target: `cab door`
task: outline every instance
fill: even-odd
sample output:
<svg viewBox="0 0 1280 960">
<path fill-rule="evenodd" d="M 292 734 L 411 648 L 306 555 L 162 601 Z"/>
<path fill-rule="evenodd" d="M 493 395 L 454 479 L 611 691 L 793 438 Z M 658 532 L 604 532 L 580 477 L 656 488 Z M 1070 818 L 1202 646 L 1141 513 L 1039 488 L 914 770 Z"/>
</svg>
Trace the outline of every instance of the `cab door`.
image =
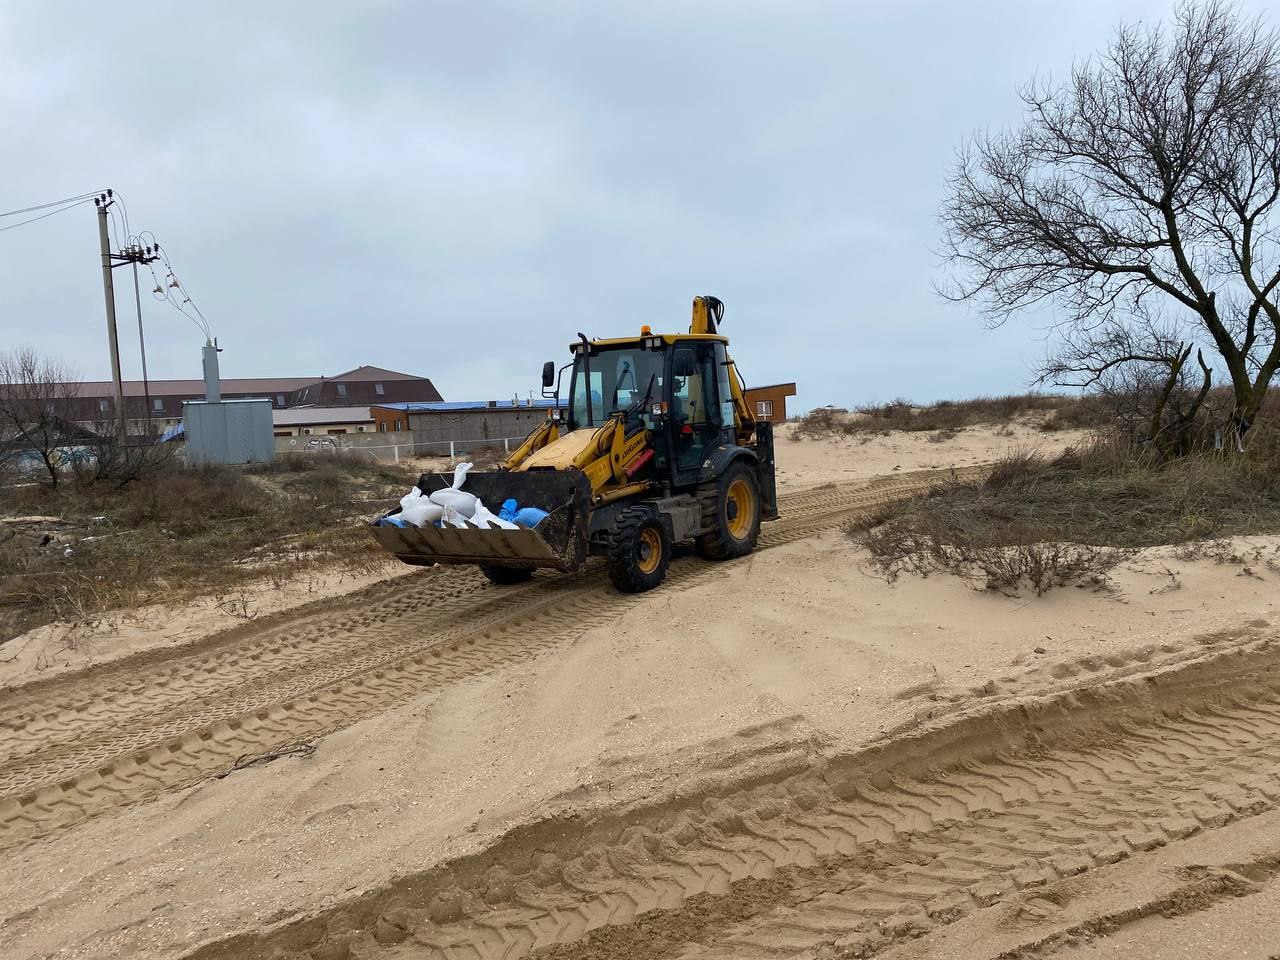
<svg viewBox="0 0 1280 960">
<path fill-rule="evenodd" d="M 723 406 L 719 393 L 719 366 L 714 341 L 690 341 L 676 342 L 671 354 L 670 380 L 672 387 L 670 410 L 675 480 L 678 484 L 696 481 L 698 472 L 712 450 L 721 443 L 724 431 Z"/>
</svg>

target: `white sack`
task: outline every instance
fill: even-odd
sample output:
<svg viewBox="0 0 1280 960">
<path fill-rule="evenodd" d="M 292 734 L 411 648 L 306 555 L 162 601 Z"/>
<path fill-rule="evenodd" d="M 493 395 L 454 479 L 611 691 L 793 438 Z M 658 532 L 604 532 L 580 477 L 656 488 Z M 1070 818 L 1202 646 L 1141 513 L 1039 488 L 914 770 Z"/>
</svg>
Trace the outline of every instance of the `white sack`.
<svg viewBox="0 0 1280 960">
<path fill-rule="evenodd" d="M 472 521 L 482 528 L 489 528 L 493 527 L 505 529 L 518 529 L 517 525 L 501 518 L 487 509 L 481 500 L 477 499 Z"/>
<path fill-rule="evenodd" d="M 416 485 L 412 488 L 411 492 L 401 499 L 400 502 L 402 508 L 408 507 L 412 502 L 423 499 L 422 491 Z"/>
<path fill-rule="evenodd" d="M 477 497 L 473 494 L 452 488 L 446 488 L 434 492 L 429 496 L 430 501 L 447 509 L 452 509 L 463 516 L 470 517 L 474 514 Z"/>
<path fill-rule="evenodd" d="M 411 502 L 403 507 L 399 515 L 405 522 L 420 527 L 431 525 L 444 516 L 444 508 L 424 497 L 405 498 Z"/>
<path fill-rule="evenodd" d="M 448 525 L 463 529 L 470 529 L 467 521 L 463 516 L 451 507 L 445 506 L 443 514 L 443 522 Z"/>
</svg>

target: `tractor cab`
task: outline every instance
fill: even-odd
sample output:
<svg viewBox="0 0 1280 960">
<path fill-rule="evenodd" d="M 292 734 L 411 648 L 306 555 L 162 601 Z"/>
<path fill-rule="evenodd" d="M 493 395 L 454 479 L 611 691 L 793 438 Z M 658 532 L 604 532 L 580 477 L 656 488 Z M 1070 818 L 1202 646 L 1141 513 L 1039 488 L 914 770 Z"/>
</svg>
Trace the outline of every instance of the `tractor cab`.
<svg viewBox="0 0 1280 960">
<path fill-rule="evenodd" d="M 589 341 L 584 339 L 571 346 L 574 356 L 570 378 L 565 428 L 569 432 L 600 427 L 612 417 L 623 417 L 627 434 L 642 428 L 652 433 L 654 454 L 651 474 L 681 484 L 694 478 L 712 449 L 735 440 L 734 408 L 725 338 L 708 335 L 645 335 L 636 338 Z"/>
</svg>

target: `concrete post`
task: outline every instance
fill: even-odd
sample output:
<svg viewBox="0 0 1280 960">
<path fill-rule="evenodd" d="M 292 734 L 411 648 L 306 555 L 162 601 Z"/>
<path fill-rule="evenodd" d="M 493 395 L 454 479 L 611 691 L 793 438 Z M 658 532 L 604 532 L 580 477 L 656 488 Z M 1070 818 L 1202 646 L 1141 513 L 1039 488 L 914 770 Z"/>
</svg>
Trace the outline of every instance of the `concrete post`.
<svg viewBox="0 0 1280 960">
<path fill-rule="evenodd" d="M 217 355 L 218 349 L 212 340 L 207 340 L 202 349 L 203 355 L 203 368 L 205 387 L 205 399 L 212 403 L 220 402 L 220 375 Z"/>
<path fill-rule="evenodd" d="M 104 197 L 94 201 L 97 209 L 109 348 L 118 435 L 122 441 L 126 433 L 126 416 L 123 393 L 112 272 L 112 262 L 107 223 L 107 210 L 112 201 Z"/>
</svg>

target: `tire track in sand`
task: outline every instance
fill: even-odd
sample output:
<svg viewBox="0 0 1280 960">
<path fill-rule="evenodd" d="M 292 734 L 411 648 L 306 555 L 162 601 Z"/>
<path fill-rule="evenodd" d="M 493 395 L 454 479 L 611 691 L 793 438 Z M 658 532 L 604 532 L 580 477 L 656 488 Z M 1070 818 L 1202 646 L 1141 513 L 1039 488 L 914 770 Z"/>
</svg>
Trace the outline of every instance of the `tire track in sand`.
<svg viewBox="0 0 1280 960">
<path fill-rule="evenodd" d="M 629 956 L 749 960 L 778 956 L 866 957 L 985 907 L 1280 807 L 1280 648 L 1265 642 L 1152 678 L 1126 681 L 977 715 L 764 785 L 690 797 L 656 808 L 546 821 L 515 830 L 486 851 L 389 884 L 313 916 L 209 944 L 189 955 L 192 960 L 341 956 L 512 960 L 540 950 L 560 960 Z"/>
<path fill-rule="evenodd" d="M 474 570 L 448 571 L 428 579 L 409 599 L 391 597 L 369 610 L 354 610 L 325 625 L 301 612 L 302 627 L 291 620 L 267 630 L 261 642 L 187 657 L 140 672 L 119 671 L 101 687 L 92 675 L 53 685 L 0 713 L 0 848 L 31 839 L 105 811 L 199 781 L 230 768 L 239 758 L 269 751 L 288 742 L 322 736 L 419 693 L 527 657 L 572 639 L 609 616 L 620 616 L 635 598 L 615 593 L 595 566 L 577 575 L 540 578 L 516 590 L 485 589 Z M 925 471 L 856 485 L 820 487 L 783 498 L 784 518 L 762 529 L 760 548 L 777 546 L 826 530 L 840 517 L 920 492 L 953 471 Z M 663 589 L 688 589 L 717 575 L 718 564 L 688 557 L 673 564 Z"/>
</svg>

